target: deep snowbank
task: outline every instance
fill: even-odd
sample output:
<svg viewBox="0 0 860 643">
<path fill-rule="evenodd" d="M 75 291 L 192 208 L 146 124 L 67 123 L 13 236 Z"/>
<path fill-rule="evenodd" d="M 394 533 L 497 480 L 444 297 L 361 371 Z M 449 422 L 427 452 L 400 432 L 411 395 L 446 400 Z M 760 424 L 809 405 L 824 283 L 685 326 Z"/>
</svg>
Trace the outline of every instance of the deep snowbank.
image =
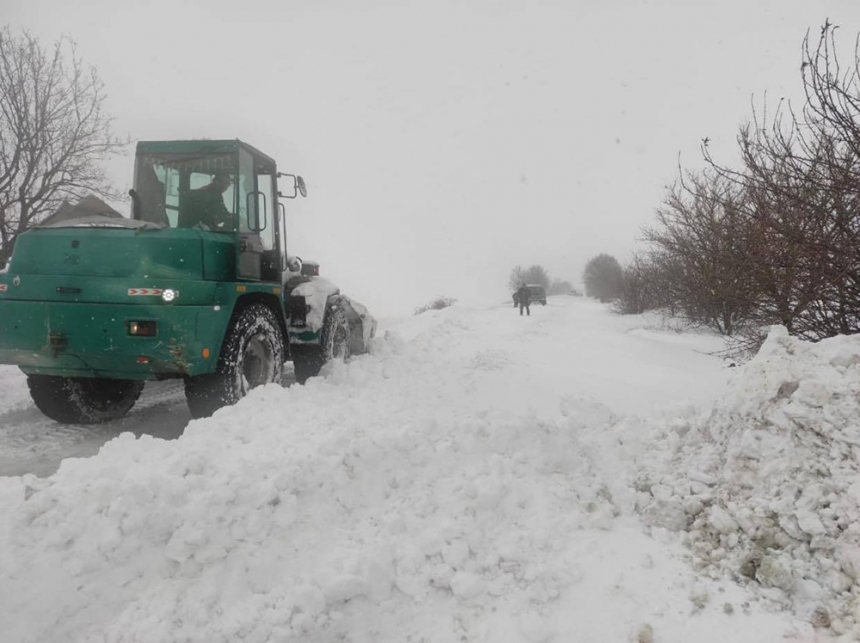
<svg viewBox="0 0 860 643">
<path fill-rule="evenodd" d="M 782 327 L 774 328 L 758 355 L 740 370 L 710 414 L 700 418 L 679 419 L 656 428 L 652 437 L 658 456 L 642 463 L 642 474 L 637 481 L 639 507 L 648 523 L 684 533 L 696 566 L 713 575 L 725 573 L 764 596 L 821 626 L 831 625 L 836 632 L 849 632 L 860 639 L 860 456 L 860 336 L 838 337 L 813 344 L 791 338 Z"/>
<path fill-rule="evenodd" d="M 171 442 L 125 434 L 106 444 L 97 457 L 65 460 L 54 477 L 0 479 L 0 605 L 0 632 L 15 643 L 219 641 L 560 641 L 755 642 L 812 636 L 812 627 L 783 614 L 768 614 L 741 587 L 698 576 L 683 562 L 682 549 L 660 530 L 645 536 L 635 510 L 643 489 L 636 467 L 651 463 L 654 470 L 681 451 L 654 454 L 646 420 L 622 416 L 605 405 L 682 401 L 724 377 L 721 365 L 673 337 L 636 329 L 587 302 L 570 302 L 520 318 L 505 310 L 448 309 L 406 321 L 376 341 L 373 354 L 337 365 L 304 387 L 267 387 L 205 421 L 191 422 L 181 439 Z M 677 432 L 695 425 L 695 407 L 668 417 Z"/>
</svg>

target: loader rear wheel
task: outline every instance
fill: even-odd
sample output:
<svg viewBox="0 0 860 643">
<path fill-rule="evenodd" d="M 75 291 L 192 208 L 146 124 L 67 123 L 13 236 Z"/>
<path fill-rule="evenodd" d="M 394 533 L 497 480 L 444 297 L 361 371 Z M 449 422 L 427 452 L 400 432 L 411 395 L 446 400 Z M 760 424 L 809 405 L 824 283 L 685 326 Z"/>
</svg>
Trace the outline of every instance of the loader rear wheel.
<svg viewBox="0 0 860 643">
<path fill-rule="evenodd" d="M 298 346 L 293 349 L 293 359 L 296 381 L 300 384 L 305 384 L 309 378 L 318 376 L 323 366 L 328 362 L 334 359 L 347 359 L 350 354 L 348 341 L 349 337 L 349 327 L 345 312 L 342 308 L 329 308 L 323 326 L 320 345 L 306 346 Z"/>
<path fill-rule="evenodd" d="M 125 416 L 134 405 L 142 392 L 144 385 L 143 381 L 100 378 L 64 377 L 45 375 L 29 375 L 27 379 L 31 397 L 39 410 L 53 420 L 68 424 L 95 424 L 108 422 Z"/>
<path fill-rule="evenodd" d="M 235 404 L 253 388 L 270 383 L 280 384 L 283 372 L 284 356 L 283 336 L 277 319 L 271 309 L 262 304 L 253 304 L 244 309 L 236 316 L 223 345 L 216 373 L 185 378 L 185 393 L 189 409 L 193 418 L 208 417 L 221 407 Z"/>
</svg>

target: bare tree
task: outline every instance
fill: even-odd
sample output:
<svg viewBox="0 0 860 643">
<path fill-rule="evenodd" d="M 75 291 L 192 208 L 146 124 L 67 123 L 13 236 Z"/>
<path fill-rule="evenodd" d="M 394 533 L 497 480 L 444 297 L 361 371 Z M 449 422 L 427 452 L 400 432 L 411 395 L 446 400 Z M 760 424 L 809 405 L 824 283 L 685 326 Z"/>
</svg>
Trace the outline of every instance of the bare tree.
<svg viewBox="0 0 860 643">
<path fill-rule="evenodd" d="M 811 149 L 808 140 L 814 141 L 817 154 L 812 156 L 823 168 L 818 210 L 821 234 L 818 250 L 822 258 L 826 285 L 821 295 L 812 302 L 806 321 L 811 322 L 797 333 L 814 339 L 839 334 L 860 333 L 860 35 L 855 37 L 853 62 L 845 67 L 838 60 L 836 42 L 836 27 L 827 20 L 821 29 L 817 46 L 814 50 L 810 47 L 809 34 L 804 38 L 802 71 L 804 88 L 807 100 L 803 111 L 804 123 L 813 135 L 801 139 L 807 152 Z"/>
<path fill-rule="evenodd" d="M 564 295 L 571 294 L 574 289 L 572 284 L 568 281 L 554 278 L 547 289 L 547 295 Z"/>
<path fill-rule="evenodd" d="M 548 271 L 541 265 L 534 264 L 527 269 L 524 274 L 527 284 L 536 284 L 542 286 L 545 290 L 550 288 L 550 277 Z"/>
<path fill-rule="evenodd" d="M 512 269 L 509 278 L 509 289 L 513 292 L 517 290 L 522 284 L 535 284 L 540 285 L 548 290 L 550 286 L 550 279 L 548 271 L 541 265 L 535 264 L 526 269 L 521 266 L 517 266 Z"/>
<path fill-rule="evenodd" d="M 525 270 L 521 265 L 516 265 L 511 271 L 509 278 L 508 287 L 511 292 L 514 292 L 518 290 L 520 286 L 526 283 Z"/>
<path fill-rule="evenodd" d="M 837 264 L 847 259 L 846 267 L 856 260 L 855 241 L 845 235 L 846 227 L 838 222 L 848 214 L 845 206 L 857 196 L 836 194 L 844 192 L 834 156 L 834 141 L 826 136 L 800 138 L 796 122 L 784 127 L 777 119 L 769 129 L 760 128 L 752 135 L 750 128 L 743 128 L 739 137 L 752 225 L 756 227 L 760 240 L 753 272 L 761 294 L 760 323 L 781 323 L 792 333 L 811 338 L 819 338 L 830 333 L 817 334 L 813 327 L 830 324 L 835 318 L 830 316 L 815 321 L 815 302 L 823 296 L 829 296 L 830 284 L 841 279 L 842 268 L 834 269 Z"/>
<path fill-rule="evenodd" d="M 90 192 L 109 199 L 121 198 L 110 187 L 101 164 L 106 158 L 120 153 L 127 143 L 112 133 L 112 119 L 104 113 L 104 86 L 94 68 L 85 66 L 76 55 L 74 43 L 64 36 L 47 50 L 27 32 L 16 38 L 7 26 L 0 30 L 0 266 L 8 259 L 17 236 L 47 216 L 65 200 L 76 200 Z"/>
<path fill-rule="evenodd" d="M 633 256 L 630 262 L 624 266 L 622 274 L 622 290 L 614 305 L 614 311 L 621 314 L 640 314 L 649 310 L 661 308 L 663 304 L 660 285 L 669 281 L 661 278 L 659 266 L 650 255 L 637 252 Z"/>
<path fill-rule="evenodd" d="M 831 131 L 834 138 L 848 147 L 856 158 L 860 158 L 860 34 L 855 40 L 853 65 L 843 67 L 838 60 L 835 35 L 837 27 L 827 20 L 821 29 L 816 49 L 811 49 L 808 32 L 803 43 L 803 59 L 801 68 L 806 99 L 804 110 L 806 123 Z"/>
<path fill-rule="evenodd" d="M 758 313 L 760 323 L 782 323 L 793 334 L 809 339 L 860 332 L 860 58 L 855 40 L 854 64 L 846 69 L 838 62 L 834 37 L 835 27 L 828 22 L 822 28 L 817 48 L 810 47 L 809 33 L 804 40 L 801 70 L 807 102 L 799 113 L 781 102 L 773 116 L 754 111 L 752 122 L 742 127 L 738 136 L 743 166 L 739 171 L 718 165 L 703 147 L 705 158 L 720 175 L 742 187 L 748 198 L 748 215 L 758 229 L 761 241 L 753 271 L 761 294 Z"/>
<path fill-rule="evenodd" d="M 754 110 L 751 121 L 741 126 L 737 137 L 742 162 L 739 169 L 722 165 L 712 157 L 705 138 L 701 149 L 710 171 L 698 174 L 681 171 L 679 181 L 671 188 L 657 213 L 658 224 L 645 231 L 644 238 L 650 245 L 647 255 L 625 268 L 625 291 L 616 308 L 621 312 L 635 312 L 652 305 L 734 336 L 735 352 L 754 352 L 762 342 L 768 325 L 779 322 L 795 335 L 812 340 L 839 334 L 860 333 L 860 35 L 855 40 L 853 65 L 842 67 L 836 53 L 835 25 L 826 22 L 815 47 L 811 46 L 809 33 L 803 41 L 801 72 L 807 102 L 799 112 L 782 100 L 771 114 L 766 106 Z"/>
<path fill-rule="evenodd" d="M 669 188 L 662 207 L 657 210 L 658 225 L 645 231 L 644 236 L 657 260 L 654 264 L 667 270 L 662 274 L 651 272 L 673 298 L 672 305 L 691 321 L 705 324 L 726 335 L 732 334 L 749 319 L 756 308 L 757 294 L 752 274 L 758 242 L 745 214 L 745 191 L 716 172 L 699 174 L 686 173 L 674 186 Z"/>
<path fill-rule="evenodd" d="M 583 280 L 587 295 L 598 299 L 603 302 L 608 302 L 620 296 L 623 291 L 623 272 L 620 264 L 613 256 L 604 253 L 594 257 L 587 262 L 583 275 Z"/>
</svg>

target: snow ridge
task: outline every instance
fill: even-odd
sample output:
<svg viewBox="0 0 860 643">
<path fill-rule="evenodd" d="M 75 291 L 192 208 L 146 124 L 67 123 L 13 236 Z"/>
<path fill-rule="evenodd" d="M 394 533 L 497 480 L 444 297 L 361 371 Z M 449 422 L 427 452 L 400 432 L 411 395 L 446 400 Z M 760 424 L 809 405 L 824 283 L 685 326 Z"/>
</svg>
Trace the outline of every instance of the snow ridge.
<svg viewBox="0 0 860 643">
<path fill-rule="evenodd" d="M 448 308 L 402 322 L 373 342 L 371 354 L 328 366 L 305 386 L 258 388 L 238 404 L 190 425 L 175 442 L 123 433 L 90 459 L 67 458 L 51 478 L 0 478 L 0 632 L 15 643 L 100 642 L 434 641 L 512 643 L 572 640 L 686 642 L 694 631 L 698 643 L 812 639 L 813 626 L 787 615 L 768 614 L 736 583 L 724 581 L 715 555 L 698 563 L 714 580 L 685 563 L 672 528 L 686 537 L 696 552 L 697 530 L 725 548 L 735 541 L 739 561 L 744 545 L 742 512 L 720 498 L 720 445 L 731 443 L 731 424 L 718 425 L 722 410 L 706 416 L 685 402 L 655 419 L 619 414 L 597 399 L 622 402 L 687 391 L 691 373 L 720 380 L 720 365 L 691 350 L 690 342 L 652 332 L 626 332 L 634 321 L 608 317 L 603 307 L 573 300 L 524 319 L 505 309 Z M 742 420 L 756 409 L 756 394 L 741 385 L 723 404 Z M 756 570 L 780 586 L 797 577 L 763 560 Z M 633 356 L 647 365 L 619 370 L 612 362 Z M 802 513 L 804 528 L 817 529 L 813 516 Z"/>
<path fill-rule="evenodd" d="M 604 481 L 600 480 L 578 435 L 612 419 L 604 410 L 586 407 L 553 422 L 481 409 L 450 408 L 431 415 L 425 409 L 438 403 L 439 388 L 431 387 L 417 400 L 415 382 L 435 379 L 438 362 L 421 358 L 465 325 L 441 323 L 408 345 L 394 334 L 376 343 L 374 357 L 330 368 L 329 381 L 313 381 L 305 387 L 256 389 L 242 404 L 219 412 L 212 421 L 192 422 L 178 444 L 124 434 L 107 444 L 95 459 L 67 460 L 50 479 L 23 478 L 25 500 L 10 512 L 3 565 L 8 575 L 4 583 L 12 614 L 30 615 L 49 582 L 64 600 L 39 606 L 43 628 L 26 619 L 7 624 L 17 641 L 200 641 L 269 640 L 299 635 L 305 640 L 328 640 L 340 621 L 348 622 L 351 633 L 372 639 L 371 623 L 358 618 L 368 601 L 396 620 L 404 602 L 473 601 L 477 606 L 503 594 L 533 637 L 547 628 L 533 609 L 558 597 L 560 590 L 578 579 L 553 563 L 570 535 L 583 528 L 608 528 L 619 512 Z M 374 424 L 366 407 L 373 398 L 402 400 Z M 454 354 L 450 360 L 502 367 L 500 355 L 478 351 L 467 358 Z M 426 622 L 409 624 L 418 631 L 456 632 L 461 626 L 427 617 Z M 276 422 L 279 430 L 251 434 L 247 427 Z M 336 412 L 330 408 L 333 389 L 340 391 Z M 462 387 L 460 378 L 451 378 L 446 386 Z M 324 416 L 307 411 L 329 407 Z M 290 440 L 312 433 L 313 440 Z M 287 411 L 278 418 L 270 409 Z"/>
<path fill-rule="evenodd" d="M 655 449 L 654 457 L 640 468 L 637 505 L 650 525 L 683 533 L 696 567 L 716 577 L 724 574 L 744 584 L 779 607 L 792 610 L 814 624 L 860 637 L 860 446 L 860 336 L 840 336 L 813 344 L 790 337 L 783 327 L 774 327 L 758 355 L 742 368 L 709 414 L 655 427 L 652 439 Z"/>
</svg>

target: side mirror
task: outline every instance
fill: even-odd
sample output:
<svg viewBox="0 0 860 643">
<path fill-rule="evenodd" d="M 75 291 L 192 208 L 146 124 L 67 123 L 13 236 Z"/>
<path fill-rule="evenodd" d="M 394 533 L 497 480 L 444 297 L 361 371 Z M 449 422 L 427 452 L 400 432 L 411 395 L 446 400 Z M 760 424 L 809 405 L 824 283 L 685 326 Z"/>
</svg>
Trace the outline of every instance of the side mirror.
<svg viewBox="0 0 860 643">
<path fill-rule="evenodd" d="M 293 179 L 293 187 L 292 194 L 285 193 L 281 191 L 278 192 L 278 196 L 282 198 L 288 198 L 292 199 L 297 197 L 299 194 L 303 197 L 307 197 L 307 191 L 306 184 L 301 176 L 278 172 L 277 178 L 286 177 Z"/>
</svg>

